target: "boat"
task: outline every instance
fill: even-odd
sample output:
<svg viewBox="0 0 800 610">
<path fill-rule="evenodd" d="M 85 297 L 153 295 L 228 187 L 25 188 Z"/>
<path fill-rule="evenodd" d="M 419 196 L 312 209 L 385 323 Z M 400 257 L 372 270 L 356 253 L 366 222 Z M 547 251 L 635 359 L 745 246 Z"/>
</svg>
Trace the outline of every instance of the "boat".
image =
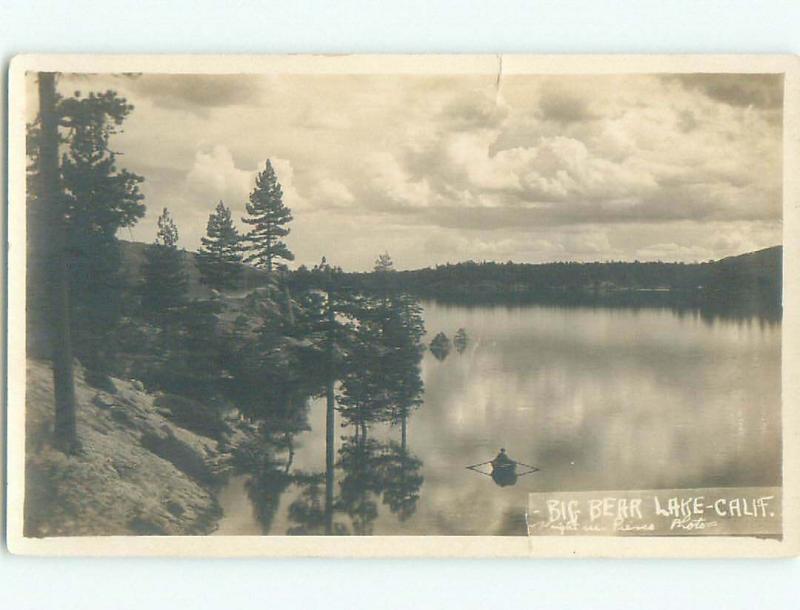
<svg viewBox="0 0 800 610">
<path fill-rule="evenodd" d="M 503 447 L 500 452 L 490 463 L 492 469 L 491 476 L 494 482 L 500 486 L 513 486 L 517 481 L 517 474 L 516 472 L 517 462 L 508 457 Z"/>
<path fill-rule="evenodd" d="M 508 457 L 503 447 L 494 459 L 489 462 L 493 470 L 515 471 L 517 464 L 517 462 Z"/>
<path fill-rule="evenodd" d="M 489 461 L 471 465 L 466 468 L 487 476 L 491 477 L 495 484 L 502 487 L 515 485 L 519 477 L 530 474 L 539 470 L 538 468 L 511 459 L 507 454 L 505 449 L 501 448 L 500 453 L 493 459 Z M 480 469 L 488 465 L 492 468 L 490 473 Z M 517 466 L 521 466 L 524 471 L 517 473 Z"/>
</svg>

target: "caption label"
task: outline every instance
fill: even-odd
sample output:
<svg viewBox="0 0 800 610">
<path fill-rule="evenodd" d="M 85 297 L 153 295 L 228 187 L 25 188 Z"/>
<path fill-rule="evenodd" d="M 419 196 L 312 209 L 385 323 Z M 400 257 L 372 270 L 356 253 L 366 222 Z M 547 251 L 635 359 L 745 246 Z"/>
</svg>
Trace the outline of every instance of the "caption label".
<svg viewBox="0 0 800 610">
<path fill-rule="evenodd" d="M 740 487 L 736 488 L 715 488 L 535 493 L 529 494 L 527 518 L 529 535 L 665 536 L 707 536 L 712 535 L 777 536 L 782 534 L 782 496 L 780 487 Z"/>
</svg>

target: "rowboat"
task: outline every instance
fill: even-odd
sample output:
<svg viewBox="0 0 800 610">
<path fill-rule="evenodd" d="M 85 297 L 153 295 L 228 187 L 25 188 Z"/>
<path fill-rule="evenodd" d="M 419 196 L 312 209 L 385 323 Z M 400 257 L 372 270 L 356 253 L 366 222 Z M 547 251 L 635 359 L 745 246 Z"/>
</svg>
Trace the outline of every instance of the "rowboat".
<svg viewBox="0 0 800 610">
<path fill-rule="evenodd" d="M 491 477 L 498 486 L 510 486 L 515 484 L 519 476 L 523 476 L 538 471 L 538 468 L 517 461 L 512 459 L 506 454 L 505 449 L 501 449 L 499 454 L 493 460 L 469 466 L 466 468 Z M 480 467 L 491 466 L 491 472 L 486 472 Z M 517 466 L 523 467 L 523 472 L 517 473 Z"/>
<path fill-rule="evenodd" d="M 493 470 L 510 471 L 515 471 L 517 466 L 518 462 L 513 460 L 503 461 L 495 459 L 490 462 L 490 464 Z"/>
</svg>

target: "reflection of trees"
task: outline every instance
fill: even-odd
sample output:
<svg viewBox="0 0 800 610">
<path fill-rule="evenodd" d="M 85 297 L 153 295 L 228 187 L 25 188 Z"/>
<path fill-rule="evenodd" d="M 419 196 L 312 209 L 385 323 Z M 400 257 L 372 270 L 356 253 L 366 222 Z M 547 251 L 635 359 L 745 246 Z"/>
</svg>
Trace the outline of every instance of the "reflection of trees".
<svg viewBox="0 0 800 610">
<path fill-rule="evenodd" d="M 330 534 L 344 532 L 343 526 L 334 523 L 334 513 L 343 513 L 349 518 L 353 534 L 369 535 L 378 515 L 378 499 L 402 520 L 409 518 L 416 509 L 422 477 L 419 473 L 422 462 L 407 453 L 407 421 L 412 411 L 421 404 L 422 384 L 420 365 L 422 354 L 421 340 L 424 330 L 419 304 L 404 296 L 387 293 L 381 296 L 363 297 L 350 300 L 346 306 L 355 323 L 349 341 L 338 397 L 334 392 L 333 376 L 329 380 L 326 393 L 326 474 L 304 479 L 301 497 L 290 511 L 290 518 L 299 525 L 291 527 L 290 533 L 304 533 L 320 530 Z M 369 425 L 378 422 L 400 423 L 402 444 L 380 442 L 367 437 Z M 339 411 L 345 423 L 353 426 L 353 435 L 345 439 L 335 462 L 333 453 L 335 409 Z M 337 495 L 334 476 L 336 468 L 342 472 Z"/>
<path fill-rule="evenodd" d="M 279 505 L 281 496 L 292 483 L 292 476 L 280 469 L 266 469 L 256 473 L 248 480 L 246 487 L 248 495 L 256 510 L 256 515 L 265 535 L 270 533 L 273 521 Z"/>
<path fill-rule="evenodd" d="M 294 525 L 286 531 L 291 535 L 312 535 L 335 534 L 340 535 L 347 534 L 347 528 L 339 523 L 333 523 L 333 515 L 332 510 L 328 508 L 324 499 L 325 489 L 325 478 L 323 474 L 308 474 L 299 472 L 294 475 L 294 480 L 301 489 L 300 495 L 289 507 L 289 519 Z"/>
<path fill-rule="evenodd" d="M 350 531 L 357 535 L 370 535 L 373 531 L 373 525 L 379 514 L 378 502 L 384 505 L 403 522 L 411 517 L 416 510 L 423 478 L 419 471 L 422 465 L 420 460 L 407 452 L 406 448 L 394 442 L 385 443 L 367 437 L 359 431 L 343 440 L 335 467 L 342 475 L 339 481 L 338 492 L 329 504 L 326 498 L 329 489 L 327 485 L 328 475 L 333 476 L 333 472 L 313 474 L 298 473 L 292 479 L 301 489 L 300 496 L 289 506 L 289 517 L 294 525 L 288 529 L 288 534 L 345 534 Z M 337 514 L 348 517 L 350 528 L 334 519 Z"/>
<path fill-rule="evenodd" d="M 370 534 L 377 515 L 379 499 L 403 521 L 415 512 L 422 479 L 420 461 L 407 453 L 407 424 L 410 414 L 421 404 L 422 384 L 420 366 L 423 350 L 421 339 L 425 332 L 421 307 L 416 300 L 393 290 L 391 266 L 387 256 L 382 264 L 385 281 L 372 294 L 351 294 L 341 282 L 341 272 L 324 263 L 297 276 L 303 284 L 293 286 L 296 296 L 269 289 L 263 324 L 237 363 L 237 375 L 246 387 L 238 398 L 249 406 L 245 413 L 258 420 L 277 439 L 284 438 L 281 450 L 289 454 L 282 466 L 272 457 L 259 460 L 248 488 L 266 533 L 270 527 L 281 495 L 292 483 L 299 487 L 299 495 L 289 506 L 290 534 L 345 534 L 349 528 L 335 521 L 336 514 L 348 516 L 353 534 Z M 308 396 L 326 396 L 325 473 L 290 472 L 292 435 L 307 428 Z M 367 438 L 368 427 L 377 421 L 401 425 L 401 443 L 383 443 Z M 354 434 L 345 440 L 337 456 L 334 452 L 335 411 L 342 415 L 344 425 L 352 425 Z M 337 470 L 343 473 L 337 489 L 334 475 Z"/>
<path fill-rule="evenodd" d="M 252 474 L 246 484 L 247 493 L 255 508 L 257 518 L 265 535 L 269 533 L 283 493 L 289 488 L 295 478 L 290 473 L 294 454 L 293 447 L 293 436 L 289 433 L 283 433 L 277 436 L 262 433 L 260 437 L 240 448 L 237 454 L 237 467 Z"/>
<path fill-rule="evenodd" d="M 338 466 L 345 474 L 340 482 L 340 496 L 336 505 L 352 519 L 354 532 L 361 535 L 372 533 L 372 523 L 378 515 L 377 500 L 382 497 L 382 502 L 402 521 L 407 520 L 416 510 L 423 478 L 419 471 L 423 463 L 414 456 L 409 454 L 405 446 L 393 442 L 383 443 L 357 433 L 344 441 L 339 453 Z"/>
<path fill-rule="evenodd" d="M 383 502 L 388 506 L 392 513 L 397 515 L 400 522 L 405 521 L 416 512 L 420 489 L 423 482 L 423 478 L 419 471 L 422 465 L 421 460 L 408 453 L 405 446 L 391 443 L 386 447 L 382 463 L 382 471 L 384 484 L 383 495 Z"/>
<path fill-rule="evenodd" d="M 382 446 L 377 441 L 367 438 L 357 432 L 353 437 L 346 439 L 339 452 L 339 460 L 337 465 L 344 473 L 339 485 L 339 496 L 336 502 L 336 507 L 349 516 L 353 526 L 353 532 L 358 535 L 368 535 L 372 533 L 372 524 L 379 514 L 374 496 L 381 493 L 383 485 L 379 464 Z"/>
<path fill-rule="evenodd" d="M 449 355 L 452 345 L 450 340 L 443 332 L 439 332 L 434 338 L 429 346 L 431 352 L 437 360 L 442 361 Z"/>
<path fill-rule="evenodd" d="M 463 353 L 466 349 L 469 343 L 469 339 L 465 329 L 463 328 L 459 328 L 454 336 L 453 340 L 453 344 L 459 354 Z"/>
<path fill-rule="evenodd" d="M 393 292 L 387 284 L 392 275 L 386 275 L 386 283 L 378 296 L 362 298 L 354 310 L 357 326 L 346 373 L 341 381 L 338 409 L 347 424 L 353 424 L 354 435 L 345 441 L 339 453 L 338 466 L 343 472 L 337 506 L 352 519 L 354 533 L 371 534 L 373 522 L 378 514 L 376 498 L 383 495 L 383 502 L 404 521 L 415 511 L 422 478 L 419 474 L 420 461 L 407 455 L 407 421 L 412 411 L 421 404 L 422 384 L 420 365 L 423 350 L 421 339 L 425 331 L 419 304 L 414 299 Z M 377 422 L 388 422 L 401 425 L 401 445 L 381 443 L 367 437 L 368 425 Z"/>
</svg>

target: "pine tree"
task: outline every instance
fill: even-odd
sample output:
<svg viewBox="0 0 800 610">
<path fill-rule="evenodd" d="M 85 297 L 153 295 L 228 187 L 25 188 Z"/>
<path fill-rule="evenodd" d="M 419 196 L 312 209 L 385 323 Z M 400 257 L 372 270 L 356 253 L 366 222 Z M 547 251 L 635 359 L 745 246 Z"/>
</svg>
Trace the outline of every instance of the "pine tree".
<svg viewBox="0 0 800 610">
<path fill-rule="evenodd" d="M 386 252 L 379 255 L 375 262 L 374 267 L 374 271 L 378 273 L 394 271 L 394 267 L 393 262 L 390 255 Z"/>
<path fill-rule="evenodd" d="M 287 225 L 293 220 L 290 209 L 284 205 L 282 189 L 278 181 L 271 162 L 267 160 L 265 168 L 256 178 L 256 185 L 245 208 L 249 216 L 242 220 L 253 227 L 246 237 L 251 253 L 245 258 L 245 262 L 250 262 L 271 272 L 275 261 L 281 259 L 289 261 L 294 260 L 294 256 L 282 239 L 288 235 L 290 231 Z"/>
<path fill-rule="evenodd" d="M 83 96 L 78 91 L 71 97 L 55 96 L 55 112 L 62 144 L 59 177 L 66 237 L 65 260 L 68 270 L 71 316 L 71 328 L 75 354 L 86 368 L 92 383 L 101 382 L 106 376 L 114 356 L 115 334 L 123 310 L 125 285 L 120 271 L 121 253 L 116 234 L 120 228 L 133 226 L 144 214 L 143 196 L 139 189 L 142 177 L 117 167 L 117 156 L 111 149 L 111 141 L 134 107 L 112 90 Z M 29 153 L 37 169 L 44 126 L 40 115 L 29 127 Z M 30 175 L 29 193 L 33 210 L 39 206 L 41 176 L 36 171 Z"/>
<path fill-rule="evenodd" d="M 177 246 L 178 238 L 178 230 L 166 207 L 158 219 L 158 233 L 155 241 L 145 252 L 146 259 L 143 267 L 142 310 L 147 317 L 164 322 L 174 317 L 187 302 L 188 279 L 183 269 L 182 255 Z"/>
<path fill-rule="evenodd" d="M 201 282 L 214 289 L 235 289 L 238 285 L 238 281 L 242 271 L 241 267 L 242 255 L 241 237 L 233 223 L 230 210 L 221 200 L 209 217 L 207 228 L 207 237 L 201 238 L 202 246 L 198 253 L 197 264 L 201 274 Z"/>
</svg>

